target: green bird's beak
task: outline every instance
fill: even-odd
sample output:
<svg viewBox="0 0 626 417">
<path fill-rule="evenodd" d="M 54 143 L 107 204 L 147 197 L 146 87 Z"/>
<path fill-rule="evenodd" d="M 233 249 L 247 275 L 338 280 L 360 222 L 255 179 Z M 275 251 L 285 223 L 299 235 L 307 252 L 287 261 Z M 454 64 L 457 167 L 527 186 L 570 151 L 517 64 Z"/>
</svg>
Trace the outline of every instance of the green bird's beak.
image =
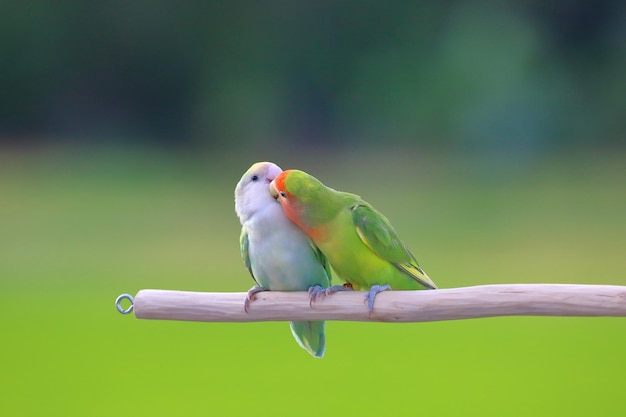
<svg viewBox="0 0 626 417">
<path fill-rule="evenodd" d="M 274 183 L 274 181 L 272 181 L 269 186 L 269 191 L 273 198 L 278 199 L 279 193 Z"/>
</svg>

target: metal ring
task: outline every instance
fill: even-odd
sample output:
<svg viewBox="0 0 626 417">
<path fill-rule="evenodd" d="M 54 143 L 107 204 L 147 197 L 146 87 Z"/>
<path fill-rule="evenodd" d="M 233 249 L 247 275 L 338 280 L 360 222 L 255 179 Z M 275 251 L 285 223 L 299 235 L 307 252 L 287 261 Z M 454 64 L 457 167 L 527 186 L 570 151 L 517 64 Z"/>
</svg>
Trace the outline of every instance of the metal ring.
<svg viewBox="0 0 626 417">
<path fill-rule="evenodd" d="M 127 294 L 123 294 L 119 296 L 118 296 L 116 300 L 116 307 L 118 311 L 122 314 L 128 314 L 133 311 L 134 305 L 134 299 L 131 295 Z M 123 300 L 126 299 L 130 301 L 130 306 L 128 309 L 124 309 L 121 305 L 121 301 Z"/>
</svg>

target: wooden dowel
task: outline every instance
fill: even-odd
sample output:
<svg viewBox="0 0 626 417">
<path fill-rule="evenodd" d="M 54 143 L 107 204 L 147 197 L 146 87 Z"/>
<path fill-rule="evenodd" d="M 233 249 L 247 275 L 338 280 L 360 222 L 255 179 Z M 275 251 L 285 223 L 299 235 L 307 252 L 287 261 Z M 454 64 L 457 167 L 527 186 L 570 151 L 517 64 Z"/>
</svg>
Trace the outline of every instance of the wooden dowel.
<svg viewBox="0 0 626 417">
<path fill-rule="evenodd" d="M 503 284 L 420 291 L 388 291 L 377 294 L 373 312 L 369 314 L 363 300 L 365 292 L 359 291 L 335 293 L 309 305 L 307 292 L 288 292 L 268 291 L 257 294 L 247 314 L 242 307 L 247 293 L 195 292 L 145 289 L 139 291 L 134 300 L 134 312 L 136 317 L 141 319 L 222 322 L 324 320 L 403 322 L 418 322 L 465 319 L 500 316 L 603 316 L 626 317 L 626 286 L 557 284 Z"/>
</svg>

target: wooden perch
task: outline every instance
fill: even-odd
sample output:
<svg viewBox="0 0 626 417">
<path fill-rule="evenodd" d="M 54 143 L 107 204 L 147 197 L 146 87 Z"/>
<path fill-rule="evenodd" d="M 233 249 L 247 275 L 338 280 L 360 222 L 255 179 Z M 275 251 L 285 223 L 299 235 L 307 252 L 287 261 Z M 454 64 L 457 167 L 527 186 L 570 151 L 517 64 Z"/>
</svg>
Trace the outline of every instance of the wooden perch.
<svg viewBox="0 0 626 417">
<path fill-rule="evenodd" d="M 282 292 L 270 291 L 259 293 L 251 304 L 249 313 L 245 312 L 243 306 L 246 293 L 219 293 L 158 290 L 140 290 L 134 299 L 134 310 L 136 318 L 145 319 L 221 322 L 324 320 L 403 322 L 418 322 L 465 319 L 500 316 L 603 316 L 626 317 L 626 286 L 555 284 L 504 284 L 421 291 L 390 291 L 379 293 L 376 298 L 373 311 L 370 316 L 363 301 L 365 292 L 356 291 L 335 293 L 309 305 L 307 292 Z"/>
</svg>

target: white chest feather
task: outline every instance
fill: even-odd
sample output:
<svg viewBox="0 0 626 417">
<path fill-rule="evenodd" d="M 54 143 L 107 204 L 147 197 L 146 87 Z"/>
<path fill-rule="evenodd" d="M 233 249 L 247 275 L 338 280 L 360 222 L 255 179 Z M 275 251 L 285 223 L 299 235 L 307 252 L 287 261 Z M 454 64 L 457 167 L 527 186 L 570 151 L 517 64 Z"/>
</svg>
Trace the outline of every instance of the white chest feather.
<svg viewBox="0 0 626 417">
<path fill-rule="evenodd" d="M 284 215 L 278 204 L 261 211 L 244 223 L 244 227 L 248 234 L 248 252 L 254 277 L 261 286 L 275 290 L 306 290 L 313 285 L 329 285 L 325 270 L 318 260 L 307 236 Z"/>
</svg>

